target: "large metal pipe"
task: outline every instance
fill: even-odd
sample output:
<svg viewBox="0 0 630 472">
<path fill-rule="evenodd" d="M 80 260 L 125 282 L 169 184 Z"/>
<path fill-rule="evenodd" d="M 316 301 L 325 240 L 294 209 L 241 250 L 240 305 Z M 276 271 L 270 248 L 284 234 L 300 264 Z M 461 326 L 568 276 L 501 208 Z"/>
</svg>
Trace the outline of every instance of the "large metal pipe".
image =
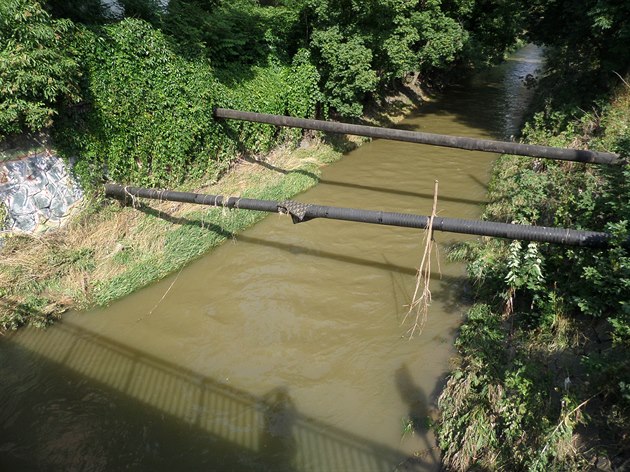
<svg viewBox="0 0 630 472">
<path fill-rule="evenodd" d="M 295 222 L 307 221 L 316 218 L 325 218 L 412 228 L 426 229 L 429 222 L 429 216 L 390 212 L 366 210 L 318 205 L 291 201 L 278 202 L 274 201 L 193 193 L 123 186 L 112 184 L 105 184 L 105 196 L 124 200 L 136 197 L 223 207 L 278 213 L 289 213 Z M 436 217 L 433 222 L 433 229 L 438 231 L 551 243 L 598 248 L 606 248 L 611 237 L 609 233 L 558 228 L 512 224 L 452 218 Z"/>
<path fill-rule="evenodd" d="M 618 165 L 625 162 L 618 154 L 586 150 L 582 150 L 516 143 L 411 131 L 310 119 L 296 118 L 287 116 L 247 112 L 222 108 L 214 108 L 214 116 L 218 118 L 241 120 L 269 124 L 279 126 L 292 127 L 386 139 L 439 146 L 506 154 L 510 154 L 561 160 L 599 164 Z"/>
</svg>

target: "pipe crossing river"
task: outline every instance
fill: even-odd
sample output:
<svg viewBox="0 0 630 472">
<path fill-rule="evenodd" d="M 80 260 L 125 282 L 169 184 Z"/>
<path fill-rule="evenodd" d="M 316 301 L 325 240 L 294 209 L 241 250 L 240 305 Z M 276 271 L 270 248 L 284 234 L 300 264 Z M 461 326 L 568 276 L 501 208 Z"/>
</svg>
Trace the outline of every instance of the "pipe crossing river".
<svg viewBox="0 0 630 472">
<path fill-rule="evenodd" d="M 295 224 L 317 218 L 333 219 L 410 228 L 426 229 L 429 224 L 430 216 L 327 206 L 291 201 L 280 202 L 265 200 L 223 196 L 124 186 L 113 184 L 105 184 L 105 196 L 126 200 L 136 197 L 239 209 L 290 214 Z M 532 241 L 598 248 L 606 247 L 611 236 L 607 233 L 590 231 L 580 231 L 571 229 L 512 224 L 497 222 L 435 217 L 432 228 L 438 231 Z"/>
<path fill-rule="evenodd" d="M 625 162 L 620 156 L 614 153 L 544 146 L 447 135 L 369 126 L 302 118 L 242 111 L 222 108 L 214 108 L 214 117 L 219 118 L 241 120 L 287 127 L 291 127 L 393 140 L 421 144 L 507 154 L 598 164 L 619 165 Z"/>
</svg>

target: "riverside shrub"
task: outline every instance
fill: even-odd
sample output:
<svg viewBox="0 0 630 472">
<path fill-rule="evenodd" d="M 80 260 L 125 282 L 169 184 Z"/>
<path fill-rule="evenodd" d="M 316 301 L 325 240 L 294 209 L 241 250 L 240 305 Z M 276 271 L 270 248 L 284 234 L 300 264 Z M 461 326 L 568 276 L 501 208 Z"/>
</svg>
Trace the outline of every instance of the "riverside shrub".
<svg viewBox="0 0 630 472">
<path fill-rule="evenodd" d="M 73 28 L 73 24 L 68 20 L 53 20 L 38 2 L 30 0 L 1 0 L 0 9 L 0 140 L 7 135 L 18 133 L 26 130 L 37 131 L 52 124 L 53 117 L 57 114 L 57 102 L 61 100 L 73 101 L 78 99 L 75 80 L 78 67 L 72 50 L 67 47 L 66 40 Z"/>
<path fill-rule="evenodd" d="M 492 240 L 457 248 L 453 255 L 469 260 L 468 271 L 475 284 L 478 304 L 473 307 L 456 343 L 461 357 L 439 401 L 442 415 L 439 434 L 446 465 L 455 470 L 467 470 L 472 467 L 512 470 L 586 470 L 594 450 L 622 463 L 628 453 L 630 418 L 630 254 L 624 244 L 630 234 L 630 166 L 609 167 L 553 162 L 504 156 L 496 164 L 485 215 L 486 219 L 605 231 L 613 235 L 613 246 L 607 250 L 528 244 Z M 524 131 L 527 142 L 561 146 L 578 146 L 618 152 L 627 158 L 630 154 L 630 87 L 623 88 L 608 102 L 599 102 L 590 113 L 576 108 L 570 114 L 550 106 L 535 116 Z M 579 443 L 577 439 L 579 424 L 588 424 Z M 590 451 L 576 448 L 576 443 L 589 444 Z M 493 326 L 493 338 L 485 334 Z M 607 437 L 605 445 L 599 438 Z"/>
<path fill-rule="evenodd" d="M 163 33 L 142 20 L 128 19 L 94 30 L 83 29 L 77 37 L 77 46 L 83 59 L 83 91 L 86 101 L 82 106 L 69 109 L 64 122 L 58 128 L 57 137 L 63 143 L 66 153 L 78 156 L 77 170 L 86 182 L 97 182 L 102 176 L 119 182 L 146 185 L 164 185 L 177 183 L 188 177 L 205 175 L 216 176 L 226 169 L 238 152 L 259 152 L 269 150 L 283 136 L 272 126 L 251 123 L 214 121 L 212 110 L 216 106 L 239 108 L 271 113 L 311 116 L 319 99 L 317 84 L 318 76 L 305 53 L 299 55 L 291 66 L 279 63 L 249 67 L 245 73 L 239 65 L 222 72 L 219 79 L 207 60 L 189 60 L 173 52 L 170 43 Z"/>
</svg>

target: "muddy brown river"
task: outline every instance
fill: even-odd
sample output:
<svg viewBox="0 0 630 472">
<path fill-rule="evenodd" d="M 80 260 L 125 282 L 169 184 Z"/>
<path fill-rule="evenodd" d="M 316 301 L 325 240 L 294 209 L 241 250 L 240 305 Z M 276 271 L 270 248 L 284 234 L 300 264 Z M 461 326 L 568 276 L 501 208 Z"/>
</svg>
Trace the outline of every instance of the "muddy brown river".
<svg viewBox="0 0 630 472">
<path fill-rule="evenodd" d="M 422 231 L 329 220 L 292 225 L 286 217 L 273 215 L 178 273 L 100 310 L 66 314 L 61 322 L 47 330 L 27 329 L 0 339 L 0 466 L 1 470 L 101 471 L 124 470 L 386 471 L 439 469 L 439 455 L 430 426 L 431 413 L 452 356 L 454 336 L 465 312 L 463 266 L 441 261 L 441 280 L 435 263 L 432 283 L 433 301 L 422 336 L 408 340 L 409 323 L 402 323 L 415 283 L 415 275 L 422 253 Z M 439 215 L 471 219 L 479 216 L 494 155 L 380 140 L 362 146 L 324 170 L 320 184 L 295 199 L 319 204 L 425 214 L 431 213 L 433 182 L 439 180 Z M 501 66 L 475 76 L 448 91 L 444 97 L 418 107 L 400 126 L 430 132 L 477 137 L 505 138 L 515 134 L 530 95 L 522 80 L 541 66 L 541 51 L 528 45 Z M 461 237 L 436 232 L 441 249 Z"/>
</svg>

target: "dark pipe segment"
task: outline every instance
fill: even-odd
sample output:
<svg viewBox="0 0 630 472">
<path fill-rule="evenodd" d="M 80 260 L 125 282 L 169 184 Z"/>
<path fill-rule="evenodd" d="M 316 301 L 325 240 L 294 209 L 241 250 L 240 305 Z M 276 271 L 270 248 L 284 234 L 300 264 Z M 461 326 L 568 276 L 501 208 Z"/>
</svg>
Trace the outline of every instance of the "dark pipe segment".
<svg viewBox="0 0 630 472">
<path fill-rule="evenodd" d="M 613 153 L 535 145 L 436 134 L 412 131 L 310 119 L 296 118 L 287 116 L 247 112 L 222 108 L 214 108 L 214 117 L 219 118 L 256 122 L 287 127 L 292 127 L 386 139 L 439 146 L 507 154 L 598 164 L 619 165 L 626 161 L 618 155 Z"/>
<path fill-rule="evenodd" d="M 173 201 L 222 207 L 243 209 L 276 213 L 290 213 L 294 222 L 305 221 L 317 218 L 325 218 L 412 228 L 426 229 L 429 223 L 429 216 L 326 206 L 289 201 L 281 202 L 234 197 L 227 197 L 222 196 L 123 186 L 114 184 L 105 184 L 105 193 L 107 197 L 128 200 L 138 197 L 166 201 Z M 438 231 L 551 243 L 566 245 L 599 248 L 606 248 L 611 237 L 608 233 L 558 228 L 511 224 L 495 222 L 436 217 L 433 223 L 433 229 Z M 299 208 L 299 212 L 292 209 Z"/>
</svg>

